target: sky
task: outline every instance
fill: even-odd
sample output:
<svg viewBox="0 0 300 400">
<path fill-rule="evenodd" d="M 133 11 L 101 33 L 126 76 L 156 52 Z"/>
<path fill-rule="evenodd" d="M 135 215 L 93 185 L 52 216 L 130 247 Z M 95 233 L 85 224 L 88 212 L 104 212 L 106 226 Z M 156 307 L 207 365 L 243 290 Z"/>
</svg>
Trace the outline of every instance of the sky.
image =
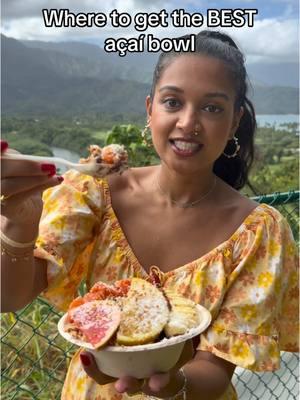
<svg viewBox="0 0 300 400">
<path fill-rule="evenodd" d="M 107 15 L 115 8 L 119 13 L 128 12 L 132 17 L 139 12 L 158 13 L 164 8 L 169 14 L 175 9 L 183 9 L 189 13 L 202 13 L 205 17 L 208 8 L 223 9 L 257 9 L 258 13 L 254 18 L 254 26 L 216 28 L 229 34 L 235 39 L 246 55 L 246 59 L 248 63 L 264 62 L 268 63 L 299 62 L 299 9 L 298 0 L 229 0 L 225 1 L 199 0 L 171 0 L 164 2 L 160 0 L 122 0 L 107 0 L 103 2 L 95 0 L 70 0 L 66 1 L 56 0 L 1 0 L 1 32 L 7 36 L 19 39 L 50 41 L 83 41 L 92 43 L 103 47 L 104 42 L 107 38 L 136 37 L 142 32 L 135 31 L 133 23 L 126 28 L 114 28 L 109 23 L 104 27 L 79 28 L 75 27 L 58 28 L 54 27 L 45 27 L 42 14 L 42 9 L 68 9 L 74 13 L 103 13 Z M 206 20 L 201 28 L 185 27 L 180 28 L 174 27 L 169 19 L 169 26 L 165 28 L 161 27 L 149 28 L 144 34 L 150 33 L 159 38 L 174 37 L 189 33 L 195 33 L 206 27 Z"/>
</svg>

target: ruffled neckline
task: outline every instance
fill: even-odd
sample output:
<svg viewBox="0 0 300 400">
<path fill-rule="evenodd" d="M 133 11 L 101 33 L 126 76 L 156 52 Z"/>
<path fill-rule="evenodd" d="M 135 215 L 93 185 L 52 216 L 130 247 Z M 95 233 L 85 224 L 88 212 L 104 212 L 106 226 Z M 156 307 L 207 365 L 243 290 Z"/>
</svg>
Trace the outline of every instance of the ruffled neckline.
<svg viewBox="0 0 300 400">
<path fill-rule="evenodd" d="M 113 237 L 119 247 L 128 258 L 136 271 L 140 271 L 141 275 L 146 278 L 150 275 L 148 273 L 139 261 L 130 245 L 113 208 L 111 193 L 107 179 L 102 179 L 105 199 L 107 218 L 111 221 L 111 225 L 113 233 Z M 163 275 L 166 276 L 174 273 L 174 271 L 181 271 L 189 268 L 193 265 L 197 265 L 202 262 L 211 258 L 216 254 L 221 252 L 233 242 L 233 239 L 240 235 L 243 231 L 247 230 L 247 226 L 254 217 L 265 211 L 273 208 L 265 203 L 261 203 L 253 209 L 229 238 L 200 257 L 185 264 L 179 267 L 171 267 L 169 271 L 164 272 L 160 270 Z"/>
</svg>

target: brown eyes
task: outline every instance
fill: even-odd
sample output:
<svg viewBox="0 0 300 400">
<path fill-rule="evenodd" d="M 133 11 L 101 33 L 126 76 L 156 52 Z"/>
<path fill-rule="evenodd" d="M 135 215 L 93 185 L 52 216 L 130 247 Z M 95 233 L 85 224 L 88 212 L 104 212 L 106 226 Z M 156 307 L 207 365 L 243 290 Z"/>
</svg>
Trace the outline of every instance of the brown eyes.
<svg viewBox="0 0 300 400">
<path fill-rule="evenodd" d="M 162 104 L 166 106 L 167 109 L 171 110 L 175 110 L 179 109 L 182 104 L 178 99 L 174 98 L 168 98 L 163 100 L 162 99 Z M 222 107 L 212 104 L 208 104 L 204 106 L 202 106 L 200 111 L 204 110 L 203 111 L 215 114 L 217 113 L 221 113 L 224 109 Z"/>
<path fill-rule="evenodd" d="M 172 109 L 174 108 L 178 108 L 180 106 L 180 102 L 176 99 L 172 98 L 168 99 L 163 100 L 163 104 L 168 108 Z"/>
<path fill-rule="evenodd" d="M 203 108 L 204 110 L 209 112 L 212 113 L 219 113 L 223 111 L 223 108 L 222 108 L 218 106 L 212 105 L 208 105 Z"/>
</svg>

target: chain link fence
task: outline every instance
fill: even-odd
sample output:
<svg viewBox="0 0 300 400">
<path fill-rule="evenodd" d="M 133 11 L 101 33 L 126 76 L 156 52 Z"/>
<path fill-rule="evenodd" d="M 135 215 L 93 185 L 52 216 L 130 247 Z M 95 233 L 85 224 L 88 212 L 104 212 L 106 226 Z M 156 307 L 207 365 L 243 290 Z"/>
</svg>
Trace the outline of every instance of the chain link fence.
<svg viewBox="0 0 300 400">
<path fill-rule="evenodd" d="M 54 308 L 40 297 L 19 312 L 3 314 L 1 328 L 1 375 L 2 379 L 1 400 L 50 400 L 59 399 L 66 372 L 72 356 L 75 351 L 75 347 L 66 342 L 57 332 L 57 323 L 61 314 Z M 298 381 L 299 371 L 298 355 L 294 353 L 282 353 L 281 369 L 273 373 L 257 373 L 237 368 L 233 380 L 241 400 L 269 400 L 273 399 L 284 400 L 298 399 L 299 393 Z M 299 244 L 299 215 L 298 204 L 300 191 L 295 192 L 280 193 L 252 198 L 257 201 L 269 204 L 277 208 L 288 220 L 293 231 L 295 239 Z"/>
</svg>

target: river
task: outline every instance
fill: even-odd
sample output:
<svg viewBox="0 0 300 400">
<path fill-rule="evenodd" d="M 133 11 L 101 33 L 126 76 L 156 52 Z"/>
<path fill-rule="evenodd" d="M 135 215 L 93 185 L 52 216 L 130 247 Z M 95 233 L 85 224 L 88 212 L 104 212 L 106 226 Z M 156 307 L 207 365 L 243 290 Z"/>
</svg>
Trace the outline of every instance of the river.
<svg viewBox="0 0 300 400">
<path fill-rule="evenodd" d="M 287 114 L 285 115 L 256 115 L 257 122 L 258 126 L 273 126 L 276 128 L 284 129 L 285 130 L 290 130 L 286 127 L 282 126 L 283 124 L 292 123 L 297 123 L 298 125 L 298 135 L 299 133 L 299 115 L 293 114 Z"/>
<path fill-rule="evenodd" d="M 78 154 L 72 151 L 66 149 L 55 147 L 50 147 L 52 152 L 55 157 L 59 157 L 69 161 L 77 163 L 79 161 L 80 157 Z M 67 169 L 67 167 L 60 165 L 59 168 L 61 173 L 64 173 Z"/>
</svg>

